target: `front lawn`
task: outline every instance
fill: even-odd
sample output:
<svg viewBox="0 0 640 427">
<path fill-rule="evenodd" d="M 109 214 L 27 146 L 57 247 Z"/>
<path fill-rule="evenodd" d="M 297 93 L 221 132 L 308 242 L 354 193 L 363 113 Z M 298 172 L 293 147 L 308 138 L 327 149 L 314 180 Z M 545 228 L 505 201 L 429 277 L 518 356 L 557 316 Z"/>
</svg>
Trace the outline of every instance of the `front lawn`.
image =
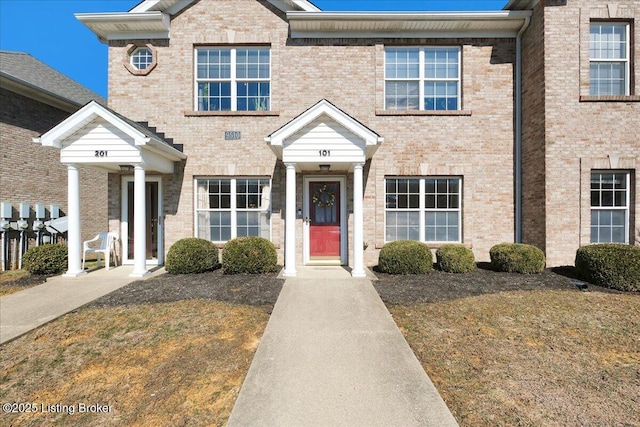
<svg viewBox="0 0 640 427">
<path fill-rule="evenodd" d="M 84 307 L 2 346 L 2 359 L 0 363 L 0 402 L 34 403 L 39 412 L 1 415 L 7 425 L 19 426 L 61 425 L 70 426 L 102 425 L 107 426 L 140 425 L 168 426 L 183 425 L 224 425 L 231 411 L 283 282 L 273 276 L 225 276 L 217 271 L 200 275 L 162 276 L 133 283 Z M 80 405 L 108 405 L 110 411 L 101 413 L 79 413 Z"/>
<path fill-rule="evenodd" d="M 515 275 L 480 270 L 468 275 L 456 275 L 434 272 L 424 276 L 384 276 L 376 285 L 401 330 L 428 374 L 462 427 L 535 426 L 640 426 L 640 294 L 614 292 L 591 286 L 591 292 L 579 292 L 569 279 L 547 270 L 541 275 Z"/>
</svg>

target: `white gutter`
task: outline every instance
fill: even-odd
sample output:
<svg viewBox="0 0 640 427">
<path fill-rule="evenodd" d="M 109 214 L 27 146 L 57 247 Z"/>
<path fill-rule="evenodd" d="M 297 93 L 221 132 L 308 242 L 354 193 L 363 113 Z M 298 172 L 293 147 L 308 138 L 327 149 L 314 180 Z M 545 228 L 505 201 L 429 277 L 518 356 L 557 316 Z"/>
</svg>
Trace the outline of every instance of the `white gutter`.
<svg viewBox="0 0 640 427">
<path fill-rule="evenodd" d="M 516 37 L 516 43 L 515 104 L 516 113 L 515 122 L 515 243 L 522 243 L 522 231 L 523 227 L 522 222 L 522 136 L 523 121 L 522 116 L 522 36 L 530 24 L 531 18 L 532 17 L 528 16 Z"/>
</svg>

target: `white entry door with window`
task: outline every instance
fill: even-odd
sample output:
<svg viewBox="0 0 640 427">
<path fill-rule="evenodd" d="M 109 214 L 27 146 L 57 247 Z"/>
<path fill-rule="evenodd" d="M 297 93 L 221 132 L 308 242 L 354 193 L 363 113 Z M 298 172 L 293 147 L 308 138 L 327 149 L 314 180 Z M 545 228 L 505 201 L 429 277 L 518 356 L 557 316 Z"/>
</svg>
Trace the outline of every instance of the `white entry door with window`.
<svg viewBox="0 0 640 427">
<path fill-rule="evenodd" d="M 146 263 L 153 265 L 164 265 L 164 230 L 163 223 L 162 182 L 161 177 L 150 176 L 146 178 L 145 187 L 145 202 L 146 210 L 145 214 L 146 234 Z M 123 176 L 122 181 L 122 188 L 121 211 L 122 258 L 124 264 L 133 264 L 135 234 L 134 229 L 134 181 L 133 176 Z"/>
</svg>

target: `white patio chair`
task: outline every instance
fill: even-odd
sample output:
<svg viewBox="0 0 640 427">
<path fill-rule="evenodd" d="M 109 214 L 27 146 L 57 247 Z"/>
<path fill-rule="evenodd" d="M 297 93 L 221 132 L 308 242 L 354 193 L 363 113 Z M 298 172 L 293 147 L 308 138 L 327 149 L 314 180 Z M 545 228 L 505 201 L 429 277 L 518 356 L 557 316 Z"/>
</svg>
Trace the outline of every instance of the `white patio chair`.
<svg viewBox="0 0 640 427">
<path fill-rule="evenodd" d="M 84 271 L 85 266 L 86 256 L 89 253 L 93 253 L 97 254 L 97 258 L 98 266 L 101 262 L 101 255 L 104 254 L 105 260 L 105 269 L 109 271 L 110 265 L 110 255 L 113 254 L 114 265 L 117 266 L 116 244 L 119 240 L 119 234 L 116 232 L 102 232 L 92 239 L 84 242 L 83 245 L 83 262 L 82 266 Z M 98 243 L 92 245 L 93 241 Z"/>
</svg>

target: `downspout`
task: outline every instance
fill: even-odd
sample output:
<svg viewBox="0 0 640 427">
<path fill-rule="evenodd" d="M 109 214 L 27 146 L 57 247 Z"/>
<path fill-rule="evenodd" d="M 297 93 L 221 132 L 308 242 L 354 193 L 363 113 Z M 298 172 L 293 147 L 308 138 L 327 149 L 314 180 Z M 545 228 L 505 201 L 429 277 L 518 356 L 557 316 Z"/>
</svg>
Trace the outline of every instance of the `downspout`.
<svg viewBox="0 0 640 427">
<path fill-rule="evenodd" d="M 522 37 L 524 33 L 529 26 L 531 21 L 531 17 L 526 17 L 522 27 L 516 37 L 516 60 L 515 83 L 515 178 L 515 243 L 521 243 L 523 231 L 522 222 L 522 130 L 523 126 L 522 113 Z"/>
</svg>

